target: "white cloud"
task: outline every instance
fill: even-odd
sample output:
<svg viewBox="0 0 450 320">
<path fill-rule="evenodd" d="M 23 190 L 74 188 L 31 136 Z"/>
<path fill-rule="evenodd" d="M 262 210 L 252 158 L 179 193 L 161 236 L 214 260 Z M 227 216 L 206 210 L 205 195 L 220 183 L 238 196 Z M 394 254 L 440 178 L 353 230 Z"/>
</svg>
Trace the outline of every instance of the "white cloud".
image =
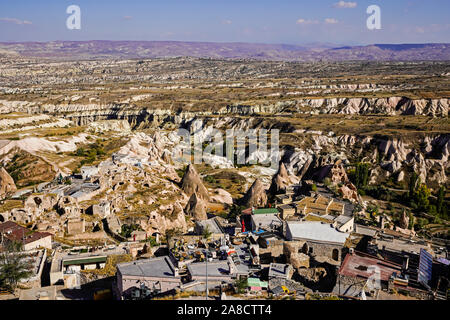
<svg viewBox="0 0 450 320">
<path fill-rule="evenodd" d="M 0 18 L 0 22 L 1 21 L 9 23 L 13 23 L 19 25 L 30 25 L 33 23 L 30 21 L 17 19 L 15 18 L 10 18 L 4 17 L 6 18 Z"/>
<path fill-rule="evenodd" d="M 340 1 L 332 5 L 336 8 L 353 8 L 357 7 L 357 2 L 352 2 Z"/>
<path fill-rule="evenodd" d="M 306 20 L 301 18 L 297 20 L 296 24 L 305 25 L 313 24 L 317 24 L 320 22 L 316 20 Z"/>
<path fill-rule="evenodd" d="M 123 18 L 126 20 L 130 20 L 134 17 L 130 16 L 124 16 Z"/>
<path fill-rule="evenodd" d="M 232 24 L 232 21 L 230 20 L 224 20 L 223 19 L 222 24 L 228 25 Z"/>
<path fill-rule="evenodd" d="M 415 29 L 417 33 L 424 34 L 426 32 L 424 28 L 422 27 L 416 27 Z"/>
<path fill-rule="evenodd" d="M 337 24 L 338 22 L 339 21 L 333 18 L 326 18 L 325 21 L 326 24 Z"/>
</svg>

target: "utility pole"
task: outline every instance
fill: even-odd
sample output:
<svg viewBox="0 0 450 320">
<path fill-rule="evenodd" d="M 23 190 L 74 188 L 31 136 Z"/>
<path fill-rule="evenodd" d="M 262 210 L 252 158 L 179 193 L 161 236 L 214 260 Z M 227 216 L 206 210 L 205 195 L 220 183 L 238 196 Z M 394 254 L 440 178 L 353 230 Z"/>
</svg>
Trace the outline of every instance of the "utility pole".
<svg viewBox="0 0 450 320">
<path fill-rule="evenodd" d="M 206 266 L 206 300 L 208 300 L 208 296 L 209 292 L 208 287 L 208 257 L 207 250 L 205 250 Z"/>
</svg>

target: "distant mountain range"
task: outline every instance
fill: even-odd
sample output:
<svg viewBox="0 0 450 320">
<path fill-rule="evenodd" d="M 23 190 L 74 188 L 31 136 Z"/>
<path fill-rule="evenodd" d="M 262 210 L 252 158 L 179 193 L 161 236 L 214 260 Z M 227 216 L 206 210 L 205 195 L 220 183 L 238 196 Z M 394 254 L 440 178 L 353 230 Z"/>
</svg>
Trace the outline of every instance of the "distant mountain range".
<svg viewBox="0 0 450 320">
<path fill-rule="evenodd" d="M 352 60 L 385 61 L 443 60 L 450 60 L 450 44 L 377 44 L 365 46 L 355 46 L 333 47 L 328 44 L 314 44 L 302 46 L 295 45 L 271 44 L 195 42 L 156 41 L 57 41 L 49 42 L 0 43 L 0 56 L 45 57 L 63 59 L 101 59 L 108 58 L 133 59 L 156 58 L 187 56 L 203 58 L 276 60 L 289 61 L 347 61 Z"/>
</svg>

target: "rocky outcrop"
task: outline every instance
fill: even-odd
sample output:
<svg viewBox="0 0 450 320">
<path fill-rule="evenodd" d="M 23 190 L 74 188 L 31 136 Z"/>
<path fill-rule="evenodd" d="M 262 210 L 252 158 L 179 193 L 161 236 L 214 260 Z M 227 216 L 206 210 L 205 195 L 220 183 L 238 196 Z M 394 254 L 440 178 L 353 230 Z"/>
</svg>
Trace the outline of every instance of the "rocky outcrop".
<svg viewBox="0 0 450 320">
<path fill-rule="evenodd" d="M 328 134 L 324 132 L 298 129 L 293 132 L 289 126 L 284 127 L 282 121 L 266 121 L 257 117 L 246 118 L 230 117 L 216 119 L 208 119 L 208 124 L 216 128 L 225 129 L 243 130 L 259 128 L 269 129 L 279 128 L 282 133 L 292 133 L 301 137 L 295 148 L 290 147 L 280 150 L 281 158 L 288 172 L 295 175 L 302 180 L 313 180 L 322 182 L 327 176 L 336 182 L 344 183 L 346 179 L 344 172 L 346 164 L 357 162 L 370 163 L 370 185 L 381 184 L 392 177 L 402 179 L 401 171 L 408 172 L 411 166 L 421 179 L 434 189 L 447 182 L 447 174 L 449 167 L 448 158 L 450 154 L 450 134 L 428 134 L 424 133 L 422 137 L 416 137 L 402 136 L 401 138 L 381 135 L 368 136 L 364 135 L 341 135 L 337 136 L 330 132 Z M 334 166 L 339 159 L 344 167 L 340 165 Z"/>
<path fill-rule="evenodd" d="M 409 227 L 410 218 L 409 217 L 405 210 L 403 210 L 402 215 L 399 221 L 399 227 L 402 229 L 408 229 Z"/>
<path fill-rule="evenodd" d="M 68 218 L 79 218 L 81 214 L 80 205 L 79 207 L 78 201 L 74 198 L 69 196 L 66 196 L 59 198 L 56 205 L 55 208 L 57 212 L 61 217 Z"/>
<path fill-rule="evenodd" d="M 206 205 L 203 200 L 202 200 L 198 197 L 196 193 L 194 193 L 190 198 L 184 210 L 186 214 L 194 218 L 195 221 L 201 221 L 206 220 L 208 219 L 206 211 Z"/>
<path fill-rule="evenodd" d="M 310 266 L 310 257 L 307 255 L 303 253 L 299 252 L 303 244 L 302 242 L 293 242 L 285 241 L 283 247 L 283 252 L 286 257 L 288 263 L 290 263 L 296 270 L 300 268 L 309 268 Z"/>
<path fill-rule="evenodd" d="M 3 167 L 0 170 L 0 199 L 4 199 L 12 194 L 17 191 L 17 188 L 13 179 Z"/>
<path fill-rule="evenodd" d="M 327 176 L 327 178 L 329 178 L 331 183 L 335 185 L 341 183 L 345 184 L 349 182 L 349 180 L 345 169 L 343 164 L 341 160 L 338 160 L 331 168 Z"/>
<path fill-rule="evenodd" d="M 36 217 L 40 216 L 44 211 L 51 211 L 57 205 L 59 196 L 52 194 L 41 194 L 37 195 L 35 194 L 28 196 L 24 203 L 24 209 L 29 213 Z"/>
<path fill-rule="evenodd" d="M 266 191 L 264 186 L 260 179 L 256 179 L 245 195 L 242 200 L 242 204 L 245 206 L 250 207 L 264 207 L 268 204 L 268 199 Z"/>
<path fill-rule="evenodd" d="M 114 131 L 121 132 L 124 134 L 130 133 L 131 129 L 129 122 L 125 120 L 111 120 L 105 121 L 107 120 L 103 121 L 98 121 L 90 123 L 88 130 L 97 133 L 110 131 Z"/>
<path fill-rule="evenodd" d="M 273 113 L 291 112 L 294 107 L 299 113 L 346 114 L 363 114 L 404 115 L 419 115 L 441 117 L 448 117 L 449 99 L 413 99 L 402 97 L 376 98 L 349 98 L 343 97 L 340 98 L 302 99 L 281 102 L 270 105 L 231 105 L 220 111 L 224 114 L 229 114 L 250 115 L 262 113 Z"/>
<path fill-rule="evenodd" d="M 302 282 L 317 284 L 327 277 L 327 273 L 326 269 L 321 267 L 316 267 L 318 268 L 310 268 L 308 269 L 304 268 L 298 269 L 298 273 L 301 278 L 302 278 Z"/>
<path fill-rule="evenodd" d="M 272 179 L 272 183 L 269 189 L 269 193 L 273 195 L 284 193 L 286 192 L 286 188 L 290 185 L 290 182 L 289 175 L 285 166 L 282 162 L 277 173 Z"/>
<path fill-rule="evenodd" d="M 179 124 L 186 121 L 190 121 L 198 115 L 209 116 L 215 114 L 227 115 L 231 116 L 236 115 L 274 114 L 283 113 L 289 114 L 296 113 L 319 114 L 358 114 L 362 115 L 371 114 L 394 115 L 418 115 L 438 117 L 448 117 L 449 99 L 412 99 L 404 97 L 372 98 L 363 98 L 342 97 L 338 98 L 300 99 L 281 101 L 272 104 L 254 105 L 230 105 L 214 112 L 209 110 L 195 113 L 188 111 L 183 111 L 176 114 L 171 110 L 146 108 L 136 108 L 132 102 L 103 104 L 97 103 L 80 104 L 76 103 L 48 104 L 38 104 L 26 101 L 0 101 L 4 112 L 26 112 L 32 114 L 49 114 L 69 120 L 78 125 L 89 125 L 94 122 L 106 120 L 122 120 L 128 122 L 131 128 L 142 128 L 158 126 L 168 122 Z M 66 125 L 61 121 L 61 126 Z"/>
<path fill-rule="evenodd" d="M 213 194 L 211 197 L 211 202 L 223 204 L 232 205 L 233 203 L 233 199 L 231 194 L 225 190 L 221 189 L 215 189 Z"/>
<path fill-rule="evenodd" d="M 165 213 L 159 213 L 155 211 L 151 213 L 151 216 L 145 229 L 145 230 L 151 234 L 156 232 L 164 234 L 169 230 L 178 230 L 184 233 L 187 229 L 186 217 L 180 203 L 176 202 L 176 203 L 170 205 L 166 208 Z"/>
<path fill-rule="evenodd" d="M 360 198 L 358 194 L 358 190 L 357 189 L 352 183 L 348 183 L 348 184 L 342 186 L 338 188 L 338 193 L 343 197 L 341 198 L 349 200 L 353 202 L 359 202 Z"/>
<path fill-rule="evenodd" d="M 204 185 L 193 164 L 189 164 L 183 177 L 181 183 L 181 188 L 188 197 L 191 197 L 195 193 L 201 200 L 209 201 L 210 197 L 208 192 Z"/>
</svg>

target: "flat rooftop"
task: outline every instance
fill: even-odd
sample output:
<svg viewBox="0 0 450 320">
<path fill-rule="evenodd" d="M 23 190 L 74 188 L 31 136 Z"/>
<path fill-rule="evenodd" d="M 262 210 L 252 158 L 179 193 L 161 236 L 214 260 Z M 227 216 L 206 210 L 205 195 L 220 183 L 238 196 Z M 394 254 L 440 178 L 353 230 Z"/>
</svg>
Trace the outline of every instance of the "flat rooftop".
<svg viewBox="0 0 450 320">
<path fill-rule="evenodd" d="M 355 223 L 355 233 L 361 234 L 362 235 L 366 235 L 371 237 L 375 237 L 378 232 L 378 229 L 376 228 L 366 226 Z"/>
<path fill-rule="evenodd" d="M 224 232 L 214 217 L 212 219 L 201 221 L 199 221 L 196 223 L 204 228 L 208 227 L 208 229 L 211 233 L 216 234 L 223 234 Z"/>
<path fill-rule="evenodd" d="M 349 233 L 340 232 L 330 225 L 326 223 L 306 221 L 290 221 L 286 223 L 293 239 L 299 239 L 315 241 L 324 242 L 338 243 L 344 245 L 345 242 L 349 235 Z"/>
<path fill-rule="evenodd" d="M 208 276 L 221 277 L 229 277 L 233 275 L 229 273 L 229 267 L 227 261 L 219 261 L 215 262 L 207 262 L 207 268 Z M 199 263 L 192 263 L 187 266 L 189 273 L 193 276 L 201 276 L 199 277 L 206 276 L 206 262 L 201 262 Z"/>
<path fill-rule="evenodd" d="M 269 273 L 269 277 L 287 277 L 290 269 L 289 266 L 290 265 L 284 264 L 272 263 L 270 264 Z"/>
<path fill-rule="evenodd" d="M 344 215 L 342 215 L 338 216 L 335 220 L 339 225 L 342 225 L 348 222 L 352 219 L 353 219 L 353 217 Z"/>
<path fill-rule="evenodd" d="M 275 225 L 282 225 L 282 222 L 280 218 L 274 214 L 258 214 L 260 215 L 255 215 L 251 217 L 255 224 L 255 226 L 253 227 L 258 228 L 260 224 L 264 227 L 265 226 L 270 226 L 272 223 L 275 227 Z"/>
<path fill-rule="evenodd" d="M 124 263 L 117 265 L 117 270 L 124 276 L 147 277 L 170 278 L 176 278 L 174 272 L 175 268 L 168 256 L 163 256 L 165 257 L 161 257 Z"/>
<path fill-rule="evenodd" d="M 63 265 L 66 266 L 75 265 L 88 264 L 101 263 L 105 263 L 107 260 L 107 256 L 90 256 L 88 257 L 84 257 L 69 259 L 64 259 L 63 261 Z"/>
<path fill-rule="evenodd" d="M 370 244 L 374 243 L 380 251 L 384 247 L 389 250 L 400 252 L 408 252 L 412 253 L 419 254 L 421 249 L 432 251 L 426 242 L 422 240 L 416 240 L 401 238 L 396 238 L 390 239 L 379 234 L 377 238 L 373 240 Z"/>
<path fill-rule="evenodd" d="M 296 204 L 291 203 L 289 204 L 280 205 L 279 208 L 283 210 L 295 210 L 297 206 L 296 205 Z"/>
<path fill-rule="evenodd" d="M 246 214 L 250 215 L 250 214 L 254 215 L 261 214 L 275 214 L 279 213 L 279 212 L 277 208 L 258 208 L 260 209 L 252 208 L 248 208 L 243 210 L 242 209 L 242 214 Z"/>
<path fill-rule="evenodd" d="M 278 209 L 274 208 L 260 208 L 262 209 L 257 209 L 253 210 L 253 214 L 255 215 L 266 214 L 275 214 L 279 213 Z"/>
</svg>

